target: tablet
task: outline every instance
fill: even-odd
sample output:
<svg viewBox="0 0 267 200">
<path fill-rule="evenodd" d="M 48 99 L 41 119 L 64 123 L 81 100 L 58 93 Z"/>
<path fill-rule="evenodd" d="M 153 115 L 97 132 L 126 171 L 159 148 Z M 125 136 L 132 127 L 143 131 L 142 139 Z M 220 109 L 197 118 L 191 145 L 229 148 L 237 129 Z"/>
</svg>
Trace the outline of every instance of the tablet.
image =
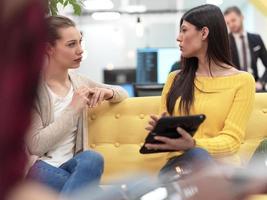
<svg viewBox="0 0 267 200">
<path fill-rule="evenodd" d="M 145 147 L 145 144 L 149 143 L 152 144 L 158 144 L 163 143 L 154 139 L 155 136 L 162 136 L 172 138 L 178 138 L 182 136 L 176 131 L 177 127 L 180 127 L 187 131 L 192 137 L 197 130 L 200 125 L 205 119 L 206 118 L 204 114 L 199 114 L 201 115 L 180 116 L 174 117 L 163 117 L 159 119 L 153 131 L 150 132 L 146 138 L 145 141 L 144 145 L 140 148 L 140 153 L 144 154 L 153 153 L 167 152 L 171 152 L 171 150 L 158 150 L 150 149 L 150 150 Z"/>
</svg>

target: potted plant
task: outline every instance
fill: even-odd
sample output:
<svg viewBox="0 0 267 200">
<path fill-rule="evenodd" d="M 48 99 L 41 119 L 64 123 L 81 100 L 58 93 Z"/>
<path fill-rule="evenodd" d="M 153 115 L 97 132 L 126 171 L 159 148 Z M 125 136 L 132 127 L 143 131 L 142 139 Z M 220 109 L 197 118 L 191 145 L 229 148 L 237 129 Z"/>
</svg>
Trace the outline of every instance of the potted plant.
<svg viewBox="0 0 267 200">
<path fill-rule="evenodd" d="M 60 4 L 64 6 L 62 7 L 67 7 L 65 6 L 70 5 L 74 8 L 73 9 L 75 15 L 79 15 L 81 14 L 81 10 L 83 3 L 84 0 L 48 0 L 49 12 L 50 15 L 57 15 L 58 13 L 58 5 Z"/>
</svg>

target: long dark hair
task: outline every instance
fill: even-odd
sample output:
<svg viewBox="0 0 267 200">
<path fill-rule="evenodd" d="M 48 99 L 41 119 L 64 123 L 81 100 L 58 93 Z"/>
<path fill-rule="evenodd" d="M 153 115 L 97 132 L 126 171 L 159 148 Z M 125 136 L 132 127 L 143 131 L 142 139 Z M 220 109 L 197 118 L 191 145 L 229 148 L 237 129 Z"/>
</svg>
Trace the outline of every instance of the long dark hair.
<svg viewBox="0 0 267 200">
<path fill-rule="evenodd" d="M 196 7 L 186 12 L 183 16 L 180 21 L 180 28 L 184 20 L 195 26 L 197 30 L 201 30 L 203 27 L 207 27 L 209 29 L 209 33 L 207 39 L 208 41 L 207 56 L 209 64 L 209 69 L 211 61 L 215 62 L 215 64 L 220 66 L 220 63 L 224 63 L 232 66 L 230 55 L 230 51 L 229 42 L 226 24 L 223 15 L 221 11 L 217 6 L 207 4 L 200 6 Z M 189 58 L 181 57 L 181 71 L 177 74 L 167 95 L 167 111 L 171 114 L 173 114 L 176 101 L 180 96 L 181 100 L 179 106 L 179 111 L 184 114 L 190 114 L 190 108 L 194 102 L 194 91 L 195 83 L 194 85 L 195 75 L 198 68 L 198 58 L 194 57 Z"/>
</svg>

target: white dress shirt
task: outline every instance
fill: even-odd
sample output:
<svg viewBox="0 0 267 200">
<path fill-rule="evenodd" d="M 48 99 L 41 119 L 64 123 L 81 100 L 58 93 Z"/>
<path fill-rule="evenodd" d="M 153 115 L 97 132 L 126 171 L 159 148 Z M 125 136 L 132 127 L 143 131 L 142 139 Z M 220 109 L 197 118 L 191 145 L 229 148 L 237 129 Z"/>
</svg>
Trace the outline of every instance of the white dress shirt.
<svg viewBox="0 0 267 200">
<path fill-rule="evenodd" d="M 241 68 L 240 69 L 242 70 L 244 66 L 243 59 L 242 43 L 242 39 L 240 37 L 242 34 L 244 37 L 244 39 L 246 50 L 247 63 L 248 67 L 247 65 L 248 72 L 253 73 L 253 71 L 251 67 L 251 57 L 249 45 L 248 40 L 247 32 L 244 32 L 240 34 L 233 33 L 233 34 L 237 48 L 239 60 L 240 66 Z"/>
</svg>

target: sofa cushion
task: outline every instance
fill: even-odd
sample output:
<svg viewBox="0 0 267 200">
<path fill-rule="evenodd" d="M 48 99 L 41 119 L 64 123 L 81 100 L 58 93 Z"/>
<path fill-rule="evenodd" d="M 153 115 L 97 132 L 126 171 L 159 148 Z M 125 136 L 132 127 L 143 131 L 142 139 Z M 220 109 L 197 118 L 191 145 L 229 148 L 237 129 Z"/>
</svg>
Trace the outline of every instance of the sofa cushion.
<svg viewBox="0 0 267 200">
<path fill-rule="evenodd" d="M 106 102 L 102 103 L 100 106 L 93 109 L 89 109 L 88 115 L 89 137 L 88 147 L 99 152 L 104 156 L 105 162 L 104 174 L 102 178 L 102 183 L 109 183 L 112 181 L 137 173 L 146 173 L 157 174 L 160 168 L 164 165 L 167 160 L 167 153 L 145 155 L 139 154 L 139 149 L 142 145 L 147 133 L 145 129 L 149 119 L 149 114 L 158 114 L 160 103 L 160 97 L 139 97 L 137 98 L 129 98 L 118 104 L 113 104 Z M 242 164 L 245 165 L 250 158 L 257 147 L 261 140 L 267 136 L 267 93 L 257 93 L 253 111 L 248 123 L 245 139 L 240 148 L 238 153 L 241 159 Z"/>
</svg>

